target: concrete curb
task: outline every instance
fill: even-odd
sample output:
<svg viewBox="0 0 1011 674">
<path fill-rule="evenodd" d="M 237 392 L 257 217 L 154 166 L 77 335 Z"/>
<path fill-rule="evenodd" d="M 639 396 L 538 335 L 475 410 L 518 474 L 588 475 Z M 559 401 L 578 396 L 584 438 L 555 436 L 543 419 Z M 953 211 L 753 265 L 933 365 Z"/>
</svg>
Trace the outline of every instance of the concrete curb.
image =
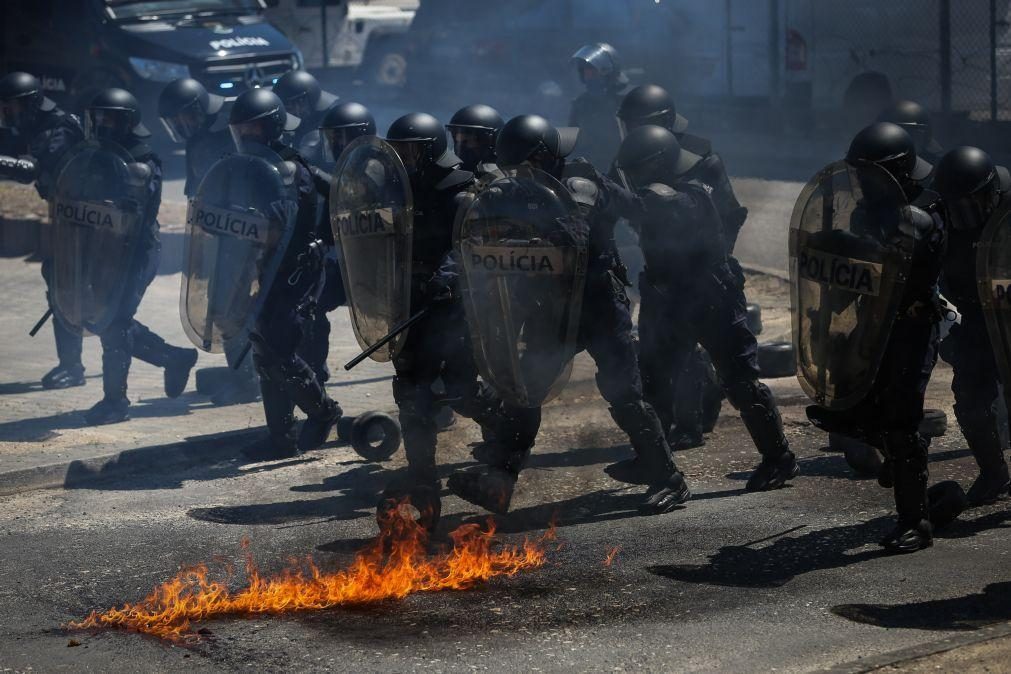
<svg viewBox="0 0 1011 674">
<path fill-rule="evenodd" d="M 237 448 L 253 440 L 264 431 L 262 427 L 213 434 L 181 442 L 130 449 L 82 459 L 76 459 L 30 468 L 0 473 L 0 497 L 38 489 L 61 488 L 76 488 L 105 479 L 139 473 L 164 472 L 230 459 L 237 456 Z"/>
<path fill-rule="evenodd" d="M 1005 637 L 1011 636 L 1011 623 L 995 623 L 964 634 L 959 634 L 929 643 L 911 647 L 834 666 L 823 671 L 832 674 L 861 674 L 947 652 L 966 646 L 973 645 Z"/>
</svg>

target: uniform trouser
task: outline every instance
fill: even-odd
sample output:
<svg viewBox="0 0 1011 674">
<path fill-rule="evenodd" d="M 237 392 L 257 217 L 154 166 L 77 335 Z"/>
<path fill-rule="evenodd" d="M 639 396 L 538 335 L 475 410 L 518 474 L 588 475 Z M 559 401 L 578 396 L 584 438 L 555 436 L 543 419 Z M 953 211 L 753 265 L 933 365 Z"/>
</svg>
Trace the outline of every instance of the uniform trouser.
<svg viewBox="0 0 1011 674">
<path fill-rule="evenodd" d="M 981 310 L 977 305 L 962 310 L 962 324 L 952 326 L 951 332 L 941 344 L 940 356 L 953 366 L 953 378 L 951 388 L 954 395 L 954 411 L 963 434 L 982 472 L 991 472 L 1001 470 L 1005 464 L 999 436 L 997 415 L 993 407 L 999 393 L 999 376 L 994 354 Z"/>
<path fill-rule="evenodd" d="M 462 307 L 458 302 L 442 302 L 432 305 L 428 316 L 411 328 L 402 349 L 394 360 L 395 374 L 392 387 L 397 405 L 410 477 L 417 482 L 430 483 L 437 481 L 436 459 L 437 429 L 435 417 L 440 407 L 446 403 L 458 414 L 470 418 L 485 427 L 498 428 L 502 403 L 491 389 L 479 382 Z M 433 383 L 441 377 L 446 392 L 444 399 L 439 400 L 432 387 Z"/>
<path fill-rule="evenodd" d="M 730 401 L 739 412 L 762 457 L 777 458 L 788 448 L 776 402 L 768 387 L 758 381 L 757 341 L 748 326 L 746 303 L 742 285 L 734 283 L 719 284 L 714 278 L 679 288 L 658 287 L 644 277 L 640 279 L 641 304 L 639 318 L 640 355 L 646 401 L 657 410 L 665 432 L 671 427 L 676 394 L 680 376 L 699 343 L 708 353 Z"/>
<path fill-rule="evenodd" d="M 596 382 L 602 397 L 610 404 L 612 416 L 617 424 L 629 437 L 635 451 L 653 470 L 653 477 L 662 482 L 674 469 L 667 444 L 656 413 L 643 399 L 643 383 L 640 373 L 629 303 L 623 284 L 612 272 L 590 271 L 584 295 L 579 333 L 579 346 L 592 357 L 597 367 Z M 504 425 L 509 429 L 508 440 L 513 449 L 513 463 L 517 454 L 524 453 L 532 447 L 541 422 L 541 410 L 517 408 L 506 405 L 503 413 Z"/>
<path fill-rule="evenodd" d="M 297 286 L 290 286 L 281 281 L 271 291 L 255 327 L 255 335 L 251 336 L 254 365 L 260 378 L 261 393 L 267 426 L 271 434 L 278 437 L 286 435 L 294 424 L 293 410 L 296 405 L 310 418 L 322 418 L 332 413 L 335 404 L 328 396 L 312 368 L 297 352 L 302 343 L 307 325 L 315 320 L 314 312 L 318 310 L 314 305 L 315 279 L 306 279 Z M 279 279 L 288 279 L 288 274 L 278 274 Z"/>
<path fill-rule="evenodd" d="M 325 278 L 323 290 L 317 302 L 317 310 L 313 320 L 307 324 L 303 339 L 298 348 L 299 355 L 310 365 L 321 383 L 329 380 L 330 374 L 327 364 L 331 327 L 327 314 L 346 304 L 347 300 L 338 263 L 335 259 L 327 258 L 325 264 Z"/>
<path fill-rule="evenodd" d="M 704 413 L 706 402 L 718 396 L 722 400 L 722 392 L 714 380 L 712 362 L 703 348 L 696 348 L 688 357 L 683 371 L 677 381 L 674 405 L 674 427 L 693 435 L 701 436 L 704 430 Z"/>
<path fill-rule="evenodd" d="M 124 295 L 119 313 L 111 323 L 100 335 L 103 352 L 103 390 L 105 398 L 117 400 L 126 398 L 127 380 L 132 357 L 156 366 L 164 368 L 172 365 L 172 357 L 176 349 L 134 318 L 136 312 L 147 288 L 155 277 L 159 261 L 159 250 L 155 248 Z"/>
<path fill-rule="evenodd" d="M 65 368 L 79 367 L 81 363 L 82 343 L 83 338 L 80 333 L 67 327 L 54 315 L 52 322 L 59 365 Z M 47 258 L 42 261 L 41 272 L 47 288 L 46 298 L 49 309 L 53 310 L 52 287 L 52 258 Z"/>
<path fill-rule="evenodd" d="M 868 442 L 881 450 L 889 460 L 892 472 L 894 495 L 900 524 L 913 525 L 928 518 L 927 484 L 928 478 L 928 443 L 917 430 L 922 419 L 925 393 L 938 354 L 938 329 L 937 324 L 919 320 L 898 320 L 894 325 L 872 389 L 862 402 L 846 414 L 867 430 Z"/>
</svg>

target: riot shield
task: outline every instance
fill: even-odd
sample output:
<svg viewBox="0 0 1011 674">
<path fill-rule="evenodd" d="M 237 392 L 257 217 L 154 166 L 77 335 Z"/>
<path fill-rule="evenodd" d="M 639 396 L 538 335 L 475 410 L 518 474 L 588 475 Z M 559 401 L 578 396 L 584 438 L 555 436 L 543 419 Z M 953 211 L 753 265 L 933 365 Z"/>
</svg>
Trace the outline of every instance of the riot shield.
<svg viewBox="0 0 1011 674">
<path fill-rule="evenodd" d="M 484 380 L 506 401 L 519 407 L 538 407 L 557 395 L 567 382 L 577 347 L 577 338 L 588 259 L 588 230 L 569 192 L 548 174 L 529 168 L 504 169 L 502 177 L 490 176 L 475 187 L 468 204 L 457 213 L 455 251 L 462 265 L 461 285 L 476 363 Z"/>
<path fill-rule="evenodd" d="M 825 168 L 807 184 L 796 203 L 792 217 L 789 247 L 790 259 L 792 322 L 798 377 L 803 389 L 819 406 L 834 410 L 845 410 L 859 403 L 872 387 L 894 323 L 912 261 L 913 244 L 910 207 L 900 187 L 888 173 L 876 166 L 858 167 L 840 161 Z"/>
<path fill-rule="evenodd" d="M 397 152 L 384 140 L 374 137 L 361 137 L 350 144 L 343 152 L 334 173 L 330 199 L 330 216 L 355 335 L 363 350 L 374 345 L 410 316 L 413 221 L 413 202 L 409 179 Z M 394 358 L 402 347 L 409 331 L 405 331 L 371 356 L 374 361 L 387 362 Z"/>
<path fill-rule="evenodd" d="M 53 238 L 52 302 L 57 319 L 73 330 L 101 334 L 116 317 L 128 286 L 141 241 L 148 196 L 147 185 L 149 174 L 138 167 L 125 149 L 110 141 L 85 141 L 72 149 L 64 159 L 49 206 Z"/>
<path fill-rule="evenodd" d="M 245 334 L 252 328 L 273 285 L 293 232 L 298 206 L 293 167 L 268 148 L 263 147 L 255 151 L 223 157 L 210 168 L 189 204 L 180 299 L 180 313 L 184 329 L 195 346 L 207 352 L 223 353 L 225 342 Z"/>
<path fill-rule="evenodd" d="M 977 250 L 977 273 L 979 293 L 986 318 L 988 331 L 1005 394 L 1005 399 L 1011 408 L 1011 314 L 1011 203 L 1004 203 L 983 230 Z"/>
</svg>

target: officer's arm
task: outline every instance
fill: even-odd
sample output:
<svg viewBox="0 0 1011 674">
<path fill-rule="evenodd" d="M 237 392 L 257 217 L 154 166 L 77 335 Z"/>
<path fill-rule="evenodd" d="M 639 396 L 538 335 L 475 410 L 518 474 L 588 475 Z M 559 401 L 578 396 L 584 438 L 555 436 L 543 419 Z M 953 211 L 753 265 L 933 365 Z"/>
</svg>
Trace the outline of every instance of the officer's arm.
<svg viewBox="0 0 1011 674">
<path fill-rule="evenodd" d="M 331 178 L 330 174 L 315 166 L 311 166 L 309 170 L 316 190 L 322 198 L 328 197 L 330 192 Z"/>
</svg>

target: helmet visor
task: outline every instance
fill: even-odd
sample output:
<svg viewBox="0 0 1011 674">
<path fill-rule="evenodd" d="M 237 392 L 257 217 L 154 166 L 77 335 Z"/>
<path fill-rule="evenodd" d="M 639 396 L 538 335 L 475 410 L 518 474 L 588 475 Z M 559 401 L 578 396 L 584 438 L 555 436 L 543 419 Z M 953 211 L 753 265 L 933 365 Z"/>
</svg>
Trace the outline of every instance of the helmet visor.
<svg viewBox="0 0 1011 674">
<path fill-rule="evenodd" d="M 128 110 L 95 108 L 85 110 L 85 134 L 88 138 L 112 140 L 120 140 L 128 136 L 133 127 L 132 119 L 134 114 Z"/>
<path fill-rule="evenodd" d="M 419 172 L 429 161 L 431 141 L 427 140 L 391 140 L 388 141 L 398 154 L 406 169 L 409 175 Z"/>
<path fill-rule="evenodd" d="M 494 135 L 485 130 L 465 127 L 449 127 L 453 139 L 455 154 L 462 160 L 465 165 L 474 166 L 487 157 L 493 156 L 495 139 Z"/>
<path fill-rule="evenodd" d="M 197 100 L 180 110 L 173 116 L 161 118 L 162 123 L 172 140 L 177 143 L 184 143 L 198 133 L 205 125 L 206 117 Z"/>
<path fill-rule="evenodd" d="M 15 129 L 23 128 L 30 123 L 37 109 L 35 101 L 30 97 L 27 96 L 0 101 L 0 128 Z"/>
<path fill-rule="evenodd" d="M 324 159 L 329 162 L 336 162 L 345 149 L 352 141 L 361 136 L 366 135 L 367 129 L 365 125 L 355 125 L 353 126 L 348 126 L 325 128 L 321 129 L 325 142 L 323 143 Z"/>
<path fill-rule="evenodd" d="M 948 225 L 954 230 L 970 230 L 983 227 L 990 215 L 991 207 L 991 190 L 985 189 L 978 192 L 958 199 L 946 200 L 943 205 Z"/>
<path fill-rule="evenodd" d="M 234 144 L 238 153 L 242 154 L 250 144 L 266 146 L 272 140 L 271 135 L 271 123 L 269 119 L 262 118 L 229 125 L 229 129 L 233 139 Z"/>
</svg>

